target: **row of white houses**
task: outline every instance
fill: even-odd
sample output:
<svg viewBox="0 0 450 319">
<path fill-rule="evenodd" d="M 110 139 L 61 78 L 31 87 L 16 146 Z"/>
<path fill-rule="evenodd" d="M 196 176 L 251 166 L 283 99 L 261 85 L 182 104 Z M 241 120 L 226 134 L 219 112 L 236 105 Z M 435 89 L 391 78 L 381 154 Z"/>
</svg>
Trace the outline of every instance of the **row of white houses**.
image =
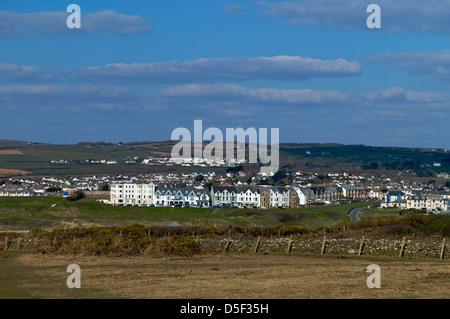
<svg viewBox="0 0 450 319">
<path fill-rule="evenodd" d="M 191 206 L 197 206 L 204 207 L 210 205 L 210 198 L 209 191 L 205 189 L 170 187 L 157 187 L 152 183 L 118 183 L 111 185 L 110 198 L 110 204 L 114 205 L 135 206 L 170 206 L 174 205 Z"/>
<path fill-rule="evenodd" d="M 392 190 L 386 193 L 385 199 L 381 205 L 382 208 L 391 207 L 395 207 L 403 209 L 411 209 L 422 210 L 428 212 L 445 212 L 450 211 L 450 193 L 446 192 L 437 193 L 411 192 L 405 192 L 397 190 Z"/>
<path fill-rule="evenodd" d="M 33 196 L 36 194 L 30 191 L 14 191 L 0 190 L 0 197 L 26 197 Z"/>
<path fill-rule="evenodd" d="M 265 185 L 253 186 L 213 186 L 210 191 L 204 189 L 173 187 L 158 187 L 151 183 L 118 183 L 111 185 L 110 204 L 114 205 L 135 206 L 171 206 L 175 205 L 207 207 L 209 206 L 226 207 L 244 207 L 267 208 L 273 207 L 292 208 L 299 207 L 318 202 L 326 203 L 348 198 L 367 198 L 367 191 L 351 185 L 324 187 L 310 187 L 312 188 L 288 186 L 278 187 Z"/>
</svg>

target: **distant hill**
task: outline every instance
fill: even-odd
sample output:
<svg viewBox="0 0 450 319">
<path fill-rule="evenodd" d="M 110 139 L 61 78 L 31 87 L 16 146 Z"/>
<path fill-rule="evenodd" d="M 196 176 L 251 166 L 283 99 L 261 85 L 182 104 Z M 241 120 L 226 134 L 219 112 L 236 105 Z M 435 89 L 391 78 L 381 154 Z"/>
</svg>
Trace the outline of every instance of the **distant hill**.
<svg viewBox="0 0 450 319">
<path fill-rule="evenodd" d="M 76 144 L 64 145 L 18 141 L 0 140 L 0 168 L 25 171 L 37 175 L 64 175 L 141 173 L 213 170 L 209 168 L 189 167 L 163 167 L 142 165 L 137 163 L 126 164 L 124 160 L 137 158 L 139 162 L 148 157 L 170 157 L 171 149 L 177 142 L 173 141 L 116 143 L 100 142 L 81 142 Z M 319 172 L 352 172 L 356 173 L 391 172 L 402 170 L 409 170 L 427 175 L 430 171 L 439 172 L 450 172 L 450 151 L 441 149 L 394 147 L 378 147 L 362 145 L 348 145 L 333 143 L 281 143 L 280 148 L 280 165 L 284 170 L 295 171 L 299 170 Z M 89 163 L 89 160 L 116 160 L 118 165 L 101 165 Z M 244 165 L 247 170 L 258 170 L 258 165 Z M 52 163 L 51 160 L 66 160 L 71 163 Z M 224 172 L 223 168 L 216 170 Z"/>
<path fill-rule="evenodd" d="M 280 156 L 286 165 L 297 168 L 309 170 L 320 169 L 324 171 L 341 171 L 354 172 L 384 170 L 401 170 L 424 171 L 430 170 L 439 171 L 450 171 L 450 151 L 441 149 L 408 148 L 400 147 L 377 147 L 362 145 L 301 144 L 297 145 L 290 144 L 287 148 L 284 144 L 280 146 Z"/>
</svg>

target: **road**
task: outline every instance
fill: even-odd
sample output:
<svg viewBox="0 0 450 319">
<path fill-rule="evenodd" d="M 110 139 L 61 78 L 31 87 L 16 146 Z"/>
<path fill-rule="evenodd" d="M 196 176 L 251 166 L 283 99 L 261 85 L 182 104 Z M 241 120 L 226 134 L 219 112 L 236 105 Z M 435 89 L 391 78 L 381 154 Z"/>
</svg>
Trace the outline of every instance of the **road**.
<svg viewBox="0 0 450 319">
<path fill-rule="evenodd" d="M 359 221 L 361 217 L 360 215 L 360 211 L 363 209 L 368 208 L 368 206 L 362 206 L 360 207 L 352 208 L 349 212 L 348 214 L 350 218 L 351 221 L 349 222 L 353 223 Z"/>
</svg>

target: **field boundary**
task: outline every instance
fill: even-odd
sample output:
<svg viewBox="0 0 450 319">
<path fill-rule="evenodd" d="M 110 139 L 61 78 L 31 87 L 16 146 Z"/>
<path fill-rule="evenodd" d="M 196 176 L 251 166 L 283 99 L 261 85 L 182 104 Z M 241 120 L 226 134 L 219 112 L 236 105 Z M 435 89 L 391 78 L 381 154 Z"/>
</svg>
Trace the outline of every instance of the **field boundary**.
<svg viewBox="0 0 450 319">
<path fill-rule="evenodd" d="M 218 238 L 208 237 L 193 236 L 180 236 L 196 242 L 199 246 L 201 253 L 263 253 L 278 252 L 314 254 L 325 254 L 385 256 L 420 259 L 450 259 L 446 253 L 447 247 L 445 238 L 441 241 L 425 241 L 406 239 L 401 240 L 385 239 L 372 239 L 363 237 L 359 239 L 351 238 L 313 238 L 294 238 L 290 237 L 245 239 L 228 237 Z M 87 238 L 72 236 L 70 240 L 55 236 L 51 239 L 18 235 L 18 237 L 4 237 L 3 242 L 0 242 L 0 250 L 26 250 L 34 252 L 39 252 L 46 248 L 65 247 L 64 254 L 70 251 L 71 245 L 85 244 Z M 169 239 L 174 236 L 166 235 L 162 237 Z M 111 246 L 108 251 L 115 250 Z M 81 253 L 89 255 L 89 251 Z M 118 236 L 122 237 L 122 232 Z M 55 254 L 59 254 L 57 249 Z M 130 242 L 130 246 L 134 243 Z"/>
</svg>

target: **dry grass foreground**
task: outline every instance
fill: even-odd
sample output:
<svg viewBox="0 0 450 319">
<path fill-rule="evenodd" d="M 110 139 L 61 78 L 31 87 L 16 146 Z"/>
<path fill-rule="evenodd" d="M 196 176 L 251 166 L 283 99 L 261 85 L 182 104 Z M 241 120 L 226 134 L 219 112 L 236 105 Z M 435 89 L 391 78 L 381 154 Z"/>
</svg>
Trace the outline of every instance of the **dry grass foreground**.
<svg viewBox="0 0 450 319">
<path fill-rule="evenodd" d="M 265 254 L 240 254 L 236 253 L 185 257 L 156 258 L 140 257 L 109 257 L 55 256 L 24 253 L 14 256 L 14 271 L 24 273 L 24 277 L 16 282 L 8 283 L 14 287 L 14 294 L 28 298 L 89 298 L 194 299 L 198 298 L 221 299 L 263 298 L 268 299 L 295 299 L 324 298 L 328 299 L 367 298 L 394 298 L 399 299 L 426 298 L 445 299 L 450 297 L 450 269 L 448 260 L 413 260 L 375 256 L 325 256 L 275 253 Z M 69 274 L 65 271 L 69 264 L 78 264 L 81 269 L 81 289 L 68 289 L 65 283 Z M 367 266 L 374 263 L 381 267 L 381 288 L 368 288 L 366 282 L 368 277 Z M 4 285 L 0 298 L 12 298 Z M 2 261 L 0 257 L 0 270 Z"/>
</svg>

